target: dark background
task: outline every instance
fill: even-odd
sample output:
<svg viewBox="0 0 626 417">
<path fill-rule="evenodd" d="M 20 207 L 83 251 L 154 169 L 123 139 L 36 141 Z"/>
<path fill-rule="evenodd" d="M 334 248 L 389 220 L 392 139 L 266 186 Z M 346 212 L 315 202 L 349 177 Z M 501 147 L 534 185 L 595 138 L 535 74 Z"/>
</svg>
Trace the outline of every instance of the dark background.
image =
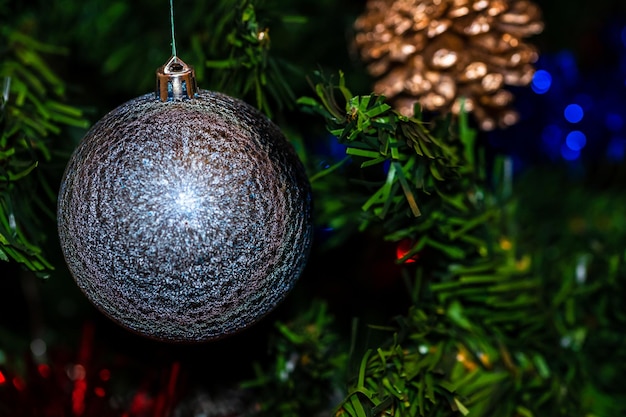
<svg viewBox="0 0 626 417">
<path fill-rule="evenodd" d="M 78 290 L 65 267 L 56 238 L 54 219 L 48 219 L 49 237 L 46 248 L 56 268 L 47 280 L 36 278 L 14 263 L 0 263 L 0 353 L 20 352 L 33 338 L 46 338 L 50 353 L 69 356 L 79 350 L 87 329 L 94 329 L 96 357 L 122 371 L 129 389 L 144 382 L 151 371 L 157 383 L 173 361 L 181 361 L 189 382 L 222 386 L 253 376 L 250 362 L 265 359 L 266 337 L 276 319 L 287 318 L 314 295 L 328 299 L 340 325 L 348 332 L 354 316 L 364 321 L 384 323 L 389 316 L 403 312 L 410 300 L 403 298 L 398 267 L 394 264 L 395 246 L 383 246 L 363 236 L 350 237 L 339 247 L 321 250 L 330 231 L 321 228 L 306 271 L 288 299 L 259 324 L 241 334 L 207 345 L 194 346 L 162 344 L 129 333 L 95 311 Z M 517 176 L 549 167 L 567 177 L 579 178 L 600 188 L 623 187 L 623 164 L 626 153 L 626 3 L 622 1 L 537 0 L 544 13 L 545 32 L 529 40 L 541 50 L 537 69 L 549 74 L 552 82 L 516 89 L 516 106 L 523 116 L 517 126 L 480 135 L 491 153 L 512 155 Z M 66 53 L 49 57 L 54 68 L 67 84 L 67 102 L 81 108 L 92 123 L 120 103 L 154 89 L 154 71 L 170 57 L 169 4 L 164 1 L 15 1 L 0 1 L 0 28 L 5 25 L 26 27 L 34 37 L 46 43 L 65 46 Z M 272 33 L 272 51 L 302 69 L 288 78 L 296 96 L 311 95 L 310 87 L 303 77 L 318 68 L 345 70 L 352 92 L 368 94 L 371 86 L 362 66 L 349 55 L 350 26 L 365 4 L 361 1 L 308 0 L 264 2 L 266 9 L 308 17 L 302 26 L 276 26 Z M 180 0 L 175 2 L 176 33 L 179 56 L 197 68 L 200 87 L 212 89 L 211 70 L 201 68 L 205 58 L 219 59 L 219 48 L 197 50 L 192 41 L 213 43 L 211 29 L 215 18 L 211 2 Z M 319 164 L 336 158 L 331 144 L 319 145 L 324 130 L 317 122 L 291 109 L 280 114 L 279 122 L 286 127 L 310 123 L 306 138 L 311 160 Z M 46 168 L 53 178 L 60 179 L 64 162 L 84 131 L 69 128 L 62 137 L 55 139 L 55 158 Z M 585 134 L 585 146 L 578 151 L 567 148 L 567 135 L 574 130 Z M 579 123 L 568 122 L 563 110 L 570 104 L 580 105 L 585 115 Z"/>
</svg>

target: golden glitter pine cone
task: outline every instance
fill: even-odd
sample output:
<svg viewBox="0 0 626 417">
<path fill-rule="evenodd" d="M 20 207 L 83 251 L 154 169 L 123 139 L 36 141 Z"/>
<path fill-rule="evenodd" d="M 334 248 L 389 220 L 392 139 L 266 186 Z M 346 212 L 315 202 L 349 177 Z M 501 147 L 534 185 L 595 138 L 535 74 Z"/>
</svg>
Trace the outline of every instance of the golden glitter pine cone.
<svg viewBox="0 0 626 417">
<path fill-rule="evenodd" d="M 459 114 L 463 102 L 465 110 L 473 113 L 482 131 L 506 127 L 517 123 L 519 116 L 511 106 L 513 95 L 505 86 L 525 86 L 531 82 L 538 53 L 534 46 L 524 43 L 522 39 L 539 33 L 544 29 L 539 7 L 527 0 L 368 0 L 363 14 L 355 20 L 354 48 L 367 65 L 368 72 L 375 78 L 374 92 L 386 96 L 390 104 L 403 114 L 410 116 L 417 102 L 425 111 Z"/>
</svg>

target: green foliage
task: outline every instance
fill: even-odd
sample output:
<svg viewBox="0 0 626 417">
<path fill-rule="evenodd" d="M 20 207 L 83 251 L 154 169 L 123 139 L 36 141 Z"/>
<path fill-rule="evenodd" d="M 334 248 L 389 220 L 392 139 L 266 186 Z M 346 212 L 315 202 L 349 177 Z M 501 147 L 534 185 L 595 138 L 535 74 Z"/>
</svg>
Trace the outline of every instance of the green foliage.
<svg viewBox="0 0 626 417">
<path fill-rule="evenodd" d="M 575 273 L 601 254 L 595 253 L 604 245 L 594 242 L 558 263 L 544 264 L 545 250 L 557 237 L 538 243 L 535 227 L 519 232 L 520 197 L 514 193 L 510 161 L 497 157 L 492 174 L 486 174 L 483 152 L 463 113 L 457 123 L 441 119 L 427 127 L 416 118 L 401 117 L 386 105 L 383 97 L 372 95 L 355 97 L 350 93 L 341 74 L 337 86 L 325 78 L 313 86 L 318 98 L 300 98 L 302 109 L 322 116 L 330 133 L 346 146 L 346 154 L 362 161 L 358 167 L 364 171 L 375 165 L 385 164 L 379 187 L 371 187 L 371 198 L 361 191 L 360 230 L 382 225 L 385 240 L 409 239 L 414 246 L 399 262 L 419 255 L 417 266 L 405 270 L 415 273 L 412 285 L 413 307 L 406 316 L 398 317 L 387 344 L 368 350 L 344 400 L 338 405 L 337 414 L 354 417 L 377 416 L 542 416 L 614 415 L 622 410 L 607 399 L 614 394 L 614 385 L 602 386 L 616 377 L 606 368 L 599 372 L 587 361 L 599 345 L 587 339 L 592 332 L 605 343 L 618 339 L 612 326 L 626 317 L 610 295 L 620 293 L 623 247 L 598 261 L 596 266 L 606 278 L 584 286 L 575 283 Z M 317 193 L 332 188 L 318 185 L 336 174 L 339 167 L 333 166 L 311 177 Z M 339 210 L 332 204 L 336 195 L 322 197 L 322 211 L 329 210 L 334 217 Z M 577 305 L 591 305 L 595 296 L 604 311 L 582 309 Z M 595 225 L 610 224 L 585 216 L 577 206 L 576 213 Z M 596 331 L 587 326 L 591 317 L 604 323 Z M 594 383 L 585 382 L 584 375 L 594 375 Z M 333 92 L 341 92 L 341 103 Z"/>
<path fill-rule="evenodd" d="M 423 308 L 413 307 L 406 317 L 399 317 L 397 328 L 388 345 L 371 350 L 364 356 L 358 376 L 345 400 L 339 406 L 337 415 L 364 416 L 458 416 L 472 415 L 488 417 L 558 415 L 568 416 L 583 415 L 571 395 L 551 372 L 541 356 L 520 350 L 511 350 L 499 343 L 498 338 L 484 332 L 479 326 L 469 329 L 459 325 L 452 312 L 443 310 L 434 305 L 428 305 Z"/>
<path fill-rule="evenodd" d="M 217 49 L 217 47 L 225 44 L 229 47 L 225 52 L 226 58 L 205 61 L 206 67 L 213 71 L 212 76 L 217 80 L 214 84 L 216 89 L 223 92 L 246 98 L 252 95 L 257 108 L 266 113 L 269 118 L 273 116 L 273 106 L 280 112 L 286 108 L 292 108 L 295 97 L 283 73 L 288 68 L 286 62 L 278 59 L 270 54 L 271 43 L 270 32 L 271 23 L 259 21 L 254 1 L 248 0 L 241 0 L 233 7 L 232 2 L 223 2 L 219 5 L 221 12 L 217 14 L 223 18 L 218 25 L 225 33 L 225 38 L 214 38 L 212 44 L 214 53 L 224 48 Z M 196 50 L 202 53 L 198 38 L 195 38 Z"/>
<path fill-rule="evenodd" d="M 337 223 L 337 216 L 346 216 L 341 225 L 358 219 L 361 232 L 369 227 L 382 224 L 387 233 L 386 240 L 397 241 L 418 235 L 420 239 L 406 256 L 408 258 L 427 247 L 442 251 L 454 258 L 461 259 L 471 252 L 488 250 L 489 242 L 470 236 L 469 231 L 484 224 L 493 213 L 472 210 L 484 204 L 482 192 L 475 180 L 485 175 L 475 169 L 474 132 L 463 123 L 460 135 L 452 134 L 449 118 L 428 126 L 416 117 L 404 117 L 385 103 L 385 97 L 376 95 L 354 96 L 347 87 L 342 72 L 336 85 L 333 81 L 316 72 L 317 83 L 313 86 L 318 98 L 302 97 L 297 101 L 303 110 L 324 117 L 328 131 L 346 146 L 347 158 L 339 163 L 312 175 L 311 179 L 320 209 L 320 220 Z M 359 202 L 361 213 L 357 215 L 348 207 L 325 194 L 332 186 L 327 183 L 337 181 L 336 176 L 331 176 L 341 165 L 360 160 L 358 179 L 348 186 L 357 189 L 361 196 L 370 193 L 368 198 Z M 420 218 L 423 208 L 426 207 L 427 216 Z"/>
<path fill-rule="evenodd" d="M 59 53 L 60 49 L 38 42 L 22 32 L 3 26 L 0 30 L 0 44 L 5 45 L 0 52 L 0 79 L 2 83 L 0 102 L 0 258 L 4 261 L 16 261 L 32 271 L 45 276 L 54 266 L 47 260 L 40 245 L 47 238 L 41 230 L 42 214 L 53 220 L 55 215 L 49 208 L 51 202 L 55 201 L 56 196 L 43 175 L 38 175 L 37 169 L 42 161 L 51 161 L 50 141 L 53 136 L 61 134 L 63 125 L 83 128 L 87 126 L 78 109 L 63 103 L 64 83 L 46 64 L 44 54 Z"/>
<path fill-rule="evenodd" d="M 595 179 L 588 182 L 575 181 L 560 172 L 550 172 L 551 181 L 545 182 L 548 170 L 540 169 L 527 173 L 518 181 L 516 193 L 520 196 L 516 214 L 521 224 L 532 226 L 519 230 L 520 247 L 533 254 L 533 270 L 542 277 L 542 310 L 550 312 L 550 317 L 560 349 L 554 349 L 544 346 L 547 358 L 555 373 L 563 378 L 581 405 L 595 416 L 623 415 L 626 411 L 622 377 L 626 371 L 623 331 L 626 326 L 626 309 L 623 302 L 623 295 L 626 290 L 626 254 L 622 240 L 626 233 L 626 222 L 620 211 L 626 203 L 620 182 L 614 180 L 623 178 L 623 167 L 609 172 L 612 182 L 600 184 Z M 537 192 L 536 185 L 543 180 L 542 192 Z M 554 197 L 559 194 L 558 202 Z"/>
<path fill-rule="evenodd" d="M 341 342 L 341 338 L 334 327 L 334 318 L 328 313 L 325 301 L 316 300 L 290 323 L 276 322 L 277 331 L 269 346 L 274 362 L 269 365 L 255 364 L 257 379 L 243 383 L 243 388 L 252 388 L 260 403 L 259 416 L 296 417 L 314 415 L 329 409 L 334 396 L 343 384 L 347 355 Z"/>
<path fill-rule="evenodd" d="M 314 87 L 319 99 L 303 97 L 298 100 L 304 111 L 314 112 L 326 118 L 329 132 L 347 147 L 346 154 L 363 160 L 360 166 L 364 168 L 389 162 L 390 164 L 385 182 L 363 206 L 363 211 L 370 211 L 379 218 L 386 217 L 391 207 L 403 202 L 407 203 L 413 216 L 420 216 L 416 193 L 418 189 L 427 191 L 433 188 L 436 181 L 453 176 L 458 165 L 458 157 L 455 149 L 432 135 L 418 119 L 402 116 L 385 103 L 385 97 L 372 94 L 367 96 L 354 96 L 346 86 L 344 76 L 340 73 L 337 85 L 326 79 L 319 73 L 315 73 L 320 80 Z M 327 170 L 310 179 L 314 182 L 317 178 L 331 171 Z M 335 91 L 340 91 L 342 102 L 338 103 Z"/>
<path fill-rule="evenodd" d="M 285 2 L 281 0 L 217 0 L 209 2 L 173 1 L 177 51 L 180 57 L 195 68 L 200 88 L 216 90 L 241 98 L 286 123 L 285 114 L 292 110 L 298 91 L 308 89 L 304 76 L 309 66 L 323 66 L 330 60 L 348 60 L 342 26 L 347 18 L 341 14 L 346 8 L 360 10 L 360 5 L 355 6 L 327 0 L 303 0 L 296 2 Z M 168 60 L 171 49 L 169 1 L 136 0 L 131 2 L 120 0 L 91 0 L 87 2 L 68 0 L 57 3 L 39 0 L 32 2 L 12 1 L 22 9 L 17 19 L 25 20 L 52 44 L 68 46 L 73 88 L 89 98 L 88 104 L 106 112 L 123 100 L 154 90 L 154 70 Z"/>
</svg>

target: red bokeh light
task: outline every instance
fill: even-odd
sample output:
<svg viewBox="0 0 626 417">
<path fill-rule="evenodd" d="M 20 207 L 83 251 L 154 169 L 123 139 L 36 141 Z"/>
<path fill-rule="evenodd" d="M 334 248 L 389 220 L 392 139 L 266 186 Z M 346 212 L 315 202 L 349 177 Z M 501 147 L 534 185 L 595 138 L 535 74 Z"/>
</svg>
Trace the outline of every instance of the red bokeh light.
<svg viewBox="0 0 626 417">
<path fill-rule="evenodd" d="M 50 367 L 46 364 L 39 364 L 37 367 L 39 373 L 43 378 L 47 378 L 49 377 L 51 372 Z"/>
<path fill-rule="evenodd" d="M 413 242 L 408 239 L 404 239 L 397 244 L 396 251 L 396 258 L 398 261 L 404 258 L 411 250 L 413 246 Z M 407 264 L 416 262 L 419 258 L 419 254 L 414 254 L 414 255 L 404 260 L 403 263 Z"/>
</svg>

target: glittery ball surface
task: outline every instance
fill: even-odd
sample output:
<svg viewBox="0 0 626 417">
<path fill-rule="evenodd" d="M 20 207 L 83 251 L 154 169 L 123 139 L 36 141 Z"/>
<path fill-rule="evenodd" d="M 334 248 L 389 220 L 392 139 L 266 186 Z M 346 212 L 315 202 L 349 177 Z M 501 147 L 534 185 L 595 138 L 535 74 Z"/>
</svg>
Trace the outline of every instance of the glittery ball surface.
<svg viewBox="0 0 626 417">
<path fill-rule="evenodd" d="M 106 115 L 89 130 L 70 158 L 61 183 L 57 211 L 60 243 L 68 268 L 81 290 L 100 311 L 125 328 L 153 339 L 176 342 L 202 342 L 221 338 L 248 328 L 274 309 L 292 289 L 305 267 L 312 240 L 312 206 L 310 185 L 303 166 L 295 151 L 277 126 L 256 109 L 240 100 L 215 92 L 201 90 L 196 98 L 184 101 L 161 102 L 150 93 L 129 101 Z"/>
</svg>

